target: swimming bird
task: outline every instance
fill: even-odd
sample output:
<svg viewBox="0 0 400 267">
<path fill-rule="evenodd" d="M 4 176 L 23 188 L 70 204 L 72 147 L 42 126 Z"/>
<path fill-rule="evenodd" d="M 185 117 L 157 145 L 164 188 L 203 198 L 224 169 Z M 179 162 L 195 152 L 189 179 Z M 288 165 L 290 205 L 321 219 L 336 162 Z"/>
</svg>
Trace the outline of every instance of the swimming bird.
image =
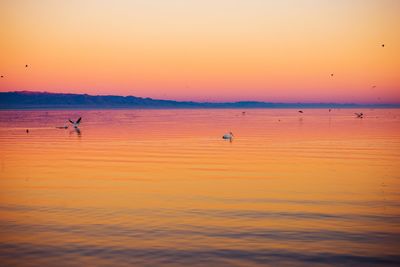
<svg viewBox="0 0 400 267">
<path fill-rule="evenodd" d="M 1 79 L 2 78 L 5 76 L 1 75 Z"/>
<path fill-rule="evenodd" d="M 376 88 L 376 85 L 373 85 L 372 88 Z"/>
<path fill-rule="evenodd" d="M 363 118 L 363 114 L 364 115 L 361 111 L 360 113 L 354 113 L 357 117 L 358 118 Z"/>
<path fill-rule="evenodd" d="M 331 109 L 329 109 L 329 112 L 331 112 Z"/>
<path fill-rule="evenodd" d="M 26 129 L 26 133 L 29 133 L 29 129 Z"/>
<path fill-rule="evenodd" d="M 78 128 L 81 121 L 81 117 L 79 117 L 79 119 L 75 122 L 70 119 L 69 120 L 70 123 L 73 124 L 74 128 Z"/>
<path fill-rule="evenodd" d="M 300 113 L 303 113 L 303 111 L 301 110 L 297 111 Z"/>
<path fill-rule="evenodd" d="M 335 74 L 331 73 L 330 76 L 333 77 L 334 75 Z"/>
<path fill-rule="evenodd" d="M 221 137 L 224 139 L 232 141 L 233 137 L 234 136 L 232 132 L 230 132 L 225 134 Z"/>
<path fill-rule="evenodd" d="M 25 67 L 26 68 L 29 66 L 26 64 Z"/>
<path fill-rule="evenodd" d="M 383 47 L 386 45 L 384 44 L 380 45 Z"/>
</svg>

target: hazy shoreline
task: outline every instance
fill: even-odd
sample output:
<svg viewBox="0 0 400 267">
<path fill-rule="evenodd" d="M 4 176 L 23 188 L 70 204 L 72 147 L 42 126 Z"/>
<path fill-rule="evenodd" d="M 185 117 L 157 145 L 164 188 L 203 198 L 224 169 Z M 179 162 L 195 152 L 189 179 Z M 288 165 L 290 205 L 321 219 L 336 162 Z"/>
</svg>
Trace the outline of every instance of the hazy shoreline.
<svg viewBox="0 0 400 267">
<path fill-rule="evenodd" d="M 305 109 L 312 109 L 325 108 L 329 109 L 342 108 L 400 108 L 400 103 L 372 103 L 368 104 L 346 103 L 289 103 L 271 102 L 249 101 L 225 102 L 204 102 L 184 101 L 164 100 L 131 96 L 105 95 L 71 94 L 42 92 L 20 91 L 12 92 L 0 92 L 0 110 L 27 110 L 50 109 L 109 109 L 260 109 L 278 109 L 282 108 Z"/>
<path fill-rule="evenodd" d="M 44 106 L 32 107 L 0 107 L 0 111 L 9 111 L 16 110 L 20 111 L 41 110 L 186 110 L 195 110 L 210 109 L 208 110 L 216 109 L 220 110 L 227 109 L 254 109 L 252 110 L 261 109 L 322 109 L 354 109 L 358 108 L 371 109 L 396 109 L 400 108 L 400 104 L 396 106 L 361 106 L 339 107 L 306 107 L 302 106 L 290 107 L 94 107 L 74 106 L 64 107 L 56 106 L 42 107 Z"/>
</svg>

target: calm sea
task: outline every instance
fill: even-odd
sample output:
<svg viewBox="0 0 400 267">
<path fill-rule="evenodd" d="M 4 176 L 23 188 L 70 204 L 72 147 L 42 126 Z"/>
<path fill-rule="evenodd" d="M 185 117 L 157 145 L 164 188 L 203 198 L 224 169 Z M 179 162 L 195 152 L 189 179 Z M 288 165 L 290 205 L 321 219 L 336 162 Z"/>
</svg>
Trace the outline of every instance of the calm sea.
<svg viewBox="0 0 400 267">
<path fill-rule="evenodd" d="M 347 109 L 306 109 L 302 115 L 294 109 L 250 109 L 243 115 L 239 109 L 211 110 L 186 109 L 181 110 L 84 110 L 0 111 L 0 266 L 304 266 L 317 265 L 379 266 L 400 265 L 400 109 L 355 110 Z M 65 124 L 68 117 L 74 120 L 82 116 L 80 130 L 54 128 Z M 222 134 L 233 131 L 235 139 L 231 142 L 222 139 Z M 353 113 L 360 111 L 367 115 L 358 120 Z"/>
</svg>

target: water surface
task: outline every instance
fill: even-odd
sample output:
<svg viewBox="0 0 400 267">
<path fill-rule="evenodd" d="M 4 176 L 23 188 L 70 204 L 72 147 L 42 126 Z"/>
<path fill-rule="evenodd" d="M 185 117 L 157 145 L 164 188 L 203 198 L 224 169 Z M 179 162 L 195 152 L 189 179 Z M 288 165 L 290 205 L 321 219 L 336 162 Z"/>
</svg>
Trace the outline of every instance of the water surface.
<svg viewBox="0 0 400 267">
<path fill-rule="evenodd" d="M 249 109 L 244 116 L 241 110 L 85 110 L 0 111 L 0 263 L 7 266 L 218 266 L 291 266 L 328 265 L 379 266 L 400 264 L 400 109 L 361 110 L 367 115 L 364 119 L 356 119 L 351 109 L 332 110 L 306 109 L 302 115 L 293 109 Z M 68 118 L 75 119 L 82 116 L 80 131 L 55 129 L 63 126 Z M 236 136 L 232 142 L 222 140 L 221 136 L 230 130 Z"/>
</svg>

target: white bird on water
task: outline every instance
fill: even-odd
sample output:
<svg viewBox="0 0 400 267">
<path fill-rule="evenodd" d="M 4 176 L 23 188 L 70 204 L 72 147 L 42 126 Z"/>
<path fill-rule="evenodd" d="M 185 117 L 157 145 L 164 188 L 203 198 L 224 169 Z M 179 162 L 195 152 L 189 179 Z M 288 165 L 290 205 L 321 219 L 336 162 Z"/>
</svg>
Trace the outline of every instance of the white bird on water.
<svg viewBox="0 0 400 267">
<path fill-rule="evenodd" d="M 225 134 L 221 137 L 224 139 L 232 141 L 233 137 L 234 136 L 232 132 L 230 132 Z"/>
<path fill-rule="evenodd" d="M 81 121 L 81 117 L 79 117 L 79 119 L 75 122 L 70 119 L 69 120 L 70 123 L 73 124 L 74 128 L 78 128 Z"/>
</svg>

